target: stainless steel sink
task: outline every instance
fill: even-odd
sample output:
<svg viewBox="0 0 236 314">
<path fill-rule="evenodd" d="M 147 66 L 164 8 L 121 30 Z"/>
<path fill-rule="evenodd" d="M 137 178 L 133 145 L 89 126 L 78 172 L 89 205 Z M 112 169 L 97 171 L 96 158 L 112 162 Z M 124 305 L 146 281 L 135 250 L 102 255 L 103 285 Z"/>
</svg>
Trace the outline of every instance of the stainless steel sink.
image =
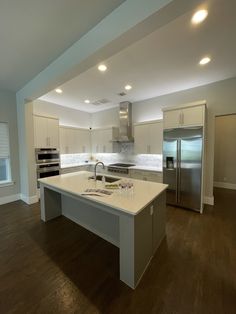
<svg viewBox="0 0 236 314">
<path fill-rule="evenodd" d="M 105 181 L 108 183 L 112 183 L 117 181 L 121 179 L 112 177 L 106 176 L 104 176 L 105 177 Z M 104 177 L 101 175 L 97 175 L 96 178 L 96 180 L 102 181 L 102 177 Z M 93 179 L 94 181 L 94 176 L 92 176 L 87 179 Z"/>
</svg>

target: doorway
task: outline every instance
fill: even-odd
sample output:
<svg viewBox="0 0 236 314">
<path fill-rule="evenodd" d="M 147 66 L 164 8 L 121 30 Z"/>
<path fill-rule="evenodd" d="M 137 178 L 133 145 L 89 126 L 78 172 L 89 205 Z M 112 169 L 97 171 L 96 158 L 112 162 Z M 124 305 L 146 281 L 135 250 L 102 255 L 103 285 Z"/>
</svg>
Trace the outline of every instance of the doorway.
<svg viewBox="0 0 236 314">
<path fill-rule="evenodd" d="M 216 116 L 215 121 L 215 140 L 214 163 L 214 187 L 236 190 L 236 114 Z"/>
</svg>

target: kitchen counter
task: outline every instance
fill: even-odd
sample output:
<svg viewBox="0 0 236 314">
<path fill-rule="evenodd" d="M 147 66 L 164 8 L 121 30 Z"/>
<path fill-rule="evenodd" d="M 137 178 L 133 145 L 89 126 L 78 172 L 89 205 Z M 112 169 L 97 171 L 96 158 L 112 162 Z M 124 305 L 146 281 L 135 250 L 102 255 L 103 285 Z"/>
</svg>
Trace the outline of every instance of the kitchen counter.
<svg viewBox="0 0 236 314">
<path fill-rule="evenodd" d="M 132 179 L 128 181 L 133 183 L 133 192 L 121 192 L 118 190 L 111 190 L 112 195 L 98 196 L 90 196 L 80 195 L 87 189 L 96 188 L 103 189 L 103 183 L 100 181 L 89 180 L 88 178 L 93 174 L 91 172 L 83 171 L 72 173 L 40 179 L 39 182 L 42 183 L 46 186 L 53 187 L 70 193 L 76 196 L 88 199 L 92 199 L 98 203 L 113 207 L 113 208 L 127 213 L 133 215 L 137 214 L 154 199 L 166 189 L 167 185 L 159 183 L 138 180 Z M 124 179 L 120 178 L 120 181 L 114 183 L 118 183 Z M 115 177 L 110 175 L 109 175 L 109 177 Z"/>
<path fill-rule="evenodd" d="M 120 192 L 119 190 L 115 191 L 110 195 L 100 196 L 95 196 L 81 195 L 87 188 L 103 188 L 103 183 L 99 181 L 87 180 L 93 173 L 85 171 L 78 172 L 40 179 L 41 219 L 45 222 L 62 215 L 68 218 L 118 247 L 120 251 L 120 279 L 132 288 L 136 287 L 152 258 L 155 252 L 165 235 L 165 227 L 166 191 L 167 185 L 163 184 L 131 179 L 134 185 L 133 192 L 126 191 Z"/>
</svg>

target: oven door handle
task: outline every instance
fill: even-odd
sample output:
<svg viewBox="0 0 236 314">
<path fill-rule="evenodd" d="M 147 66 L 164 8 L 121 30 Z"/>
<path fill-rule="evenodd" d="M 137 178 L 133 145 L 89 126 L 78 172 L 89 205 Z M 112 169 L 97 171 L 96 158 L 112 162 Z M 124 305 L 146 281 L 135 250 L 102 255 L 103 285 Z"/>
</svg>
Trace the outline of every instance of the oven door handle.
<svg viewBox="0 0 236 314">
<path fill-rule="evenodd" d="M 37 173 L 44 173 L 54 171 L 59 171 L 60 173 L 60 168 L 56 167 L 51 167 L 53 168 L 48 167 L 48 168 L 41 169 L 37 169 Z"/>
</svg>

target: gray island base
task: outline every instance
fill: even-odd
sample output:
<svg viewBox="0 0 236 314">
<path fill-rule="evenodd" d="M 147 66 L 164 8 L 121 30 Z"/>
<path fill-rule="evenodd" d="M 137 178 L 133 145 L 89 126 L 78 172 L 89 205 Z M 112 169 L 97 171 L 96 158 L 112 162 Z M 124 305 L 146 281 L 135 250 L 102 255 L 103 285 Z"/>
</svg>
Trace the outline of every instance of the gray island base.
<svg viewBox="0 0 236 314">
<path fill-rule="evenodd" d="M 137 180 L 132 180 L 134 187 L 134 193 L 114 191 L 112 195 L 100 196 L 96 196 L 80 195 L 88 188 L 102 188 L 102 182 L 87 180 L 91 173 L 84 171 L 80 172 L 41 179 L 40 180 L 41 219 L 45 222 L 62 215 L 101 237 L 119 248 L 120 280 L 132 288 L 135 289 L 157 249 L 165 235 L 166 195 L 166 189 L 167 185 L 156 183 Z"/>
</svg>

